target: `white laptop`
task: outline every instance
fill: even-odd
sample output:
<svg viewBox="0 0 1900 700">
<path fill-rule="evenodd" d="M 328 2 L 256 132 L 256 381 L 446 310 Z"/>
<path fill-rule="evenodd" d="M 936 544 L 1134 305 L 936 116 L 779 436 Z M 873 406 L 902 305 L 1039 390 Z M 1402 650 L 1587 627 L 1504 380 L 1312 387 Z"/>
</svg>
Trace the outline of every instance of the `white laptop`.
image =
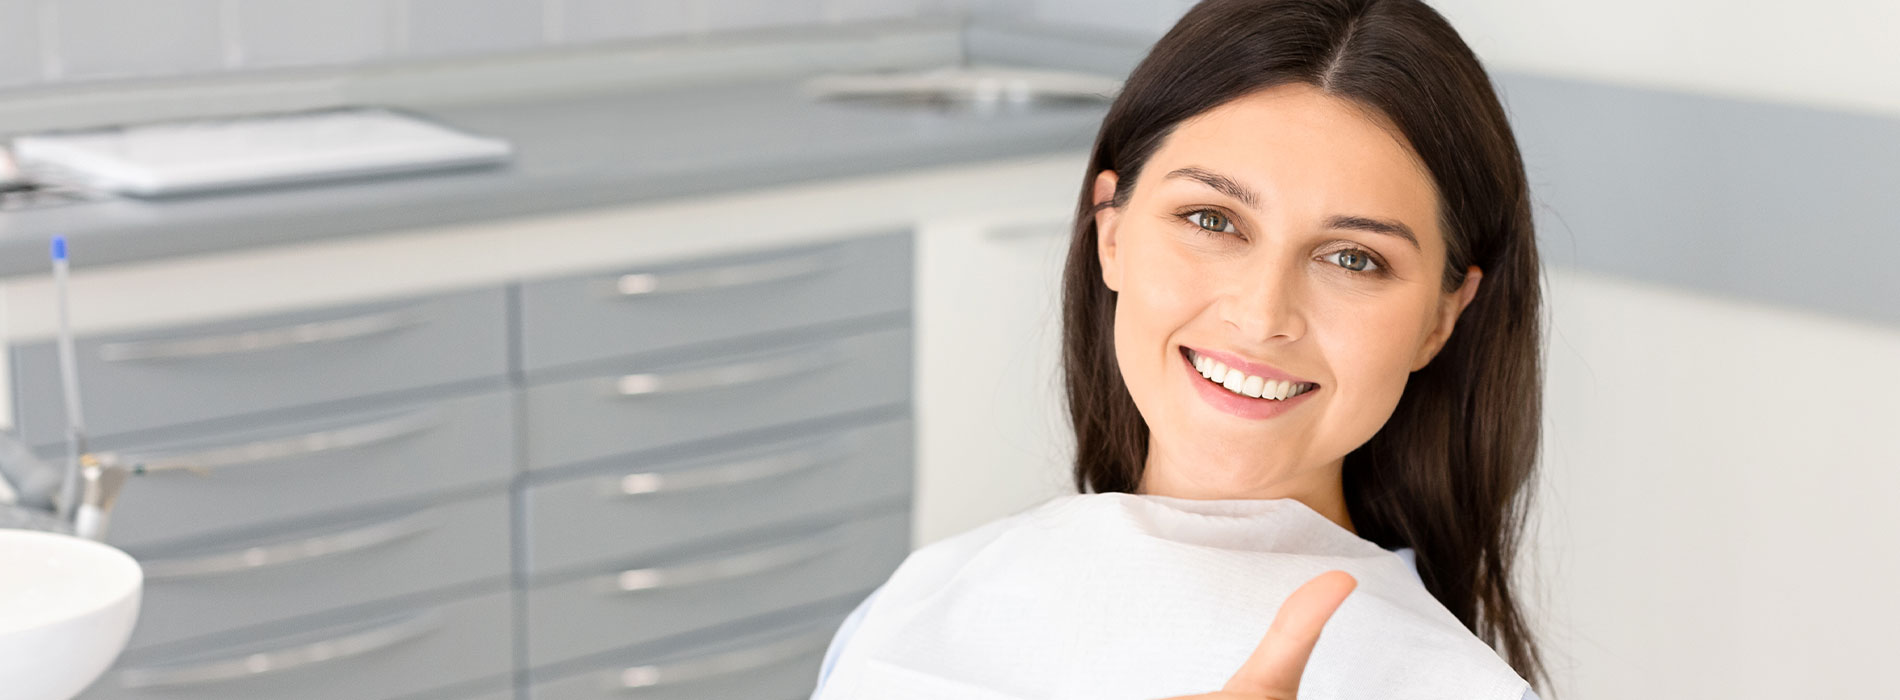
<svg viewBox="0 0 1900 700">
<path fill-rule="evenodd" d="M 166 122 L 88 130 L 15 136 L 13 152 L 23 168 L 92 188 L 144 197 L 462 167 L 505 162 L 513 155 L 508 141 L 465 133 L 406 113 L 373 106 L 228 118 Z"/>
</svg>

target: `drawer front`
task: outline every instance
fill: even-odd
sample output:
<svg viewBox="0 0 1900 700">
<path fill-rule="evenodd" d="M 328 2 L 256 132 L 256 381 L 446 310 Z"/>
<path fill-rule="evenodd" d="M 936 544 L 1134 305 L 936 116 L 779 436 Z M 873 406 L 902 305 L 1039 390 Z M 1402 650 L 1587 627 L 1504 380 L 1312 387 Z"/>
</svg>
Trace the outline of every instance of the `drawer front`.
<svg viewBox="0 0 1900 700">
<path fill-rule="evenodd" d="M 504 688 L 476 695 L 463 695 L 457 696 L 456 700 L 517 700 L 517 696 L 512 688 Z"/>
<path fill-rule="evenodd" d="M 531 374 L 546 369 L 753 334 L 910 309 L 912 236 L 905 232 L 832 243 L 570 278 L 530 282 L 522 286 L 523 370 Z"/>
<path fill-rule="evenodd" d="M 533 486 L 528 490 L 529 558 L 535 576 L 574 569 L 605 560 L 631 560 L 764 528 L 776 523 L 816 518 L 871 504 L 909 498 L 913 487 L 912 421 L 900 420 L 767 444 L 691 460 L 659 465 L 630 464 L 626 469 Z"/>
<path fill-rule="evenodd" d="M 505 295 L 499 287 L 425 298 L 257 318 L 129 335 L 79 338 L 74 347 L 83 390 L 82 403 L 89 432 L 98 437 L 252 414 L 258 412 L 489 378 L 499 381 L 507 372 L 507 323 Z M 50 341 L 13 347 L 21 435 L 31 445 L 49 445 L 64 441 L 65 419 L 55 343 Z"/>
<path fill-rule="evenodd" d="M 800 528 L 720 549 L 610 569 L 562 583 L 538 586 L 528 593 L 528 645 L 530 666 L 539 667 L 769 613 L 873 588 L 885 581 L 909 553 L 910 512 L 907 508 L 818 528 Z"/>
<path fill-rule="evenodd" d="M 93 445 L 148 470 L 127 483 L 115 508 L 108 540 L 117 546 L 135 548 L 310 516 L 363 504 L 419 498 L 436 491 L 505 483 L 514 473 L 514 404 L 508 391 L 496 392 L 386 408 L 174 443 L 118 446 L 106 439 Z"/>
<path fill-rule="evenodd" d="M 387 699 L 462 683 L 505 683 L 512 670 L 511 593 L 500 592 L 341 623 L 282 637 L 254 640 L 184 657 L 146 660 L 124 658 L 81 696 L 80 700 L 249 700 Z"/>
<path fill-rule="evenodd" d="M 368 515 L 315 530 L 201 546 L 188 551 L 132 552 L 145 568 L 147 578 L 141 614 L 127 648 L 141 648 L 249 626 L 483 580 L 505 580 L 509 570 L 510 538 L 508 497 L 499 493 L 430 507 Z"/>
<path fill-rule="evenodd" d="M 814 691 L 825 651 L 845 615 L 831 614 L 657 657 L 639 658 L 531 686 L 530 700 L 807 700 Z"/>
<path fill-rule="evenodd" d="M 485 694 L 460 696 L 460 700 L 516 700 L 517 696 L 515 692 L 511 689 L 499 689 Z"/>
<path fill-rule="evenodd" d="M 907 402 L 911 391 L 911 330 L 906 326 L 845 337 L 780 343 L 768 350 L 665 364 L 633 365 L 615 373 L 533 387 L 526 391 L 529 468 L 555 467 L 823 416 Z"/>
</svg>

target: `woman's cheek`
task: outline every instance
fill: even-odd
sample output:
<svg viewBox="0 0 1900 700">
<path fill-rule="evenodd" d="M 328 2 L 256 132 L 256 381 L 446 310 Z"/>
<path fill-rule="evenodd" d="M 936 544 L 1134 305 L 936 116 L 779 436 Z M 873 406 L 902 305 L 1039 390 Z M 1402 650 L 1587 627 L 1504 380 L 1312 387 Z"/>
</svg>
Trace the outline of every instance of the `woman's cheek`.
<svg viewBox="0 0 1900 700">
<path fill-rule="evenodd" d="M 1398 404 L 1409 376 L 1409 364 L 1416 341 L 1413 332 L 1415 321 L 1405 314 L 1362 303 L 1351 309 L 1339 309 L 1323 315 L 1329 325 L 1325 333 L 1328 361 L 1343 389 L 1339 397 L 1349 411 L 1362 422 L 1366 439 L 1387 420 Z"/>
<path fill-rule="evenodd" d="M 1147 277 L 1145 288 L 1146 306 L 1156 320 L 1170 323 L 1176 327 L 1186 325 L 1204 304 L 1213 271 L 1207 265 L 1188 258 L 1178 251 L 1163 248 L 1141 251 L 1146 255 L 1144 264 L 1140 266 Z"/>
</svg>

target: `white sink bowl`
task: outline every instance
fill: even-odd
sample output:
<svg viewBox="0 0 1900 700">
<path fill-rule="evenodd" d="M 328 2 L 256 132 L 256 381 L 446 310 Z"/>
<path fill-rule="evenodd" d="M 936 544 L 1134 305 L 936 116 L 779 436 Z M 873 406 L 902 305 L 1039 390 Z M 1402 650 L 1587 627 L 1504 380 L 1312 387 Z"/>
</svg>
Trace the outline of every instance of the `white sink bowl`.
<svg viewBox="0 0 1900 700">
<path fill-rule="evenodd" d="M 0 688 L 9 700 L 69 700 L 90 685 L 116 658 L 128 640 L 138 614 L 144 576 L 137 562 L 123 551 L 97 542 L 58 533 L 5 529 L 0 531 Z"/>
</svg>

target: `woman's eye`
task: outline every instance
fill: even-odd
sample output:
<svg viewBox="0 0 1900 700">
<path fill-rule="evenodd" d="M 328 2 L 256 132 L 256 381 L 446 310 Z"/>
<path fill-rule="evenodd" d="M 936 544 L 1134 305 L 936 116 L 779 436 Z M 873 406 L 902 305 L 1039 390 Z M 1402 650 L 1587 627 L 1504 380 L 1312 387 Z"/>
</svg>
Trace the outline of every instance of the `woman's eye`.
<svg viewBox="0 0 1900 700">
<path fill-rule="evenodd" d="M 1372 275 L 1383 274 L 1384 268 L 1374 261 L 1369 251 L 1357 248 L 1346 248 L 1327 255 L 1322 259 L 1336 260 L 1335 264 L 1351 273 Z M 1230 218 L 1218 211 L 1209 209 L 1191 211 L 1181 218 L 1193 224 L 1205 233 L 1239 234 Z"/>
<path fill-rule="evenodd" d="M 1186 218 L 1191 222 L 1208 232 L 1238 233 L 1233 227 L 1230 219 L 1215 210 L 1198 210 L 1188 214 Z"/>
<path fill-rule="evenodd" d="M 1367 251 L 1356 249 L 1345 249 L 1328 255 L 1328 259 L 1336 259 L 1339 266 L 1349 271 L 1359 273 L 1366 273 L 1375 272 L 1383 269 L 1373 261 Z"/>
</svg>

